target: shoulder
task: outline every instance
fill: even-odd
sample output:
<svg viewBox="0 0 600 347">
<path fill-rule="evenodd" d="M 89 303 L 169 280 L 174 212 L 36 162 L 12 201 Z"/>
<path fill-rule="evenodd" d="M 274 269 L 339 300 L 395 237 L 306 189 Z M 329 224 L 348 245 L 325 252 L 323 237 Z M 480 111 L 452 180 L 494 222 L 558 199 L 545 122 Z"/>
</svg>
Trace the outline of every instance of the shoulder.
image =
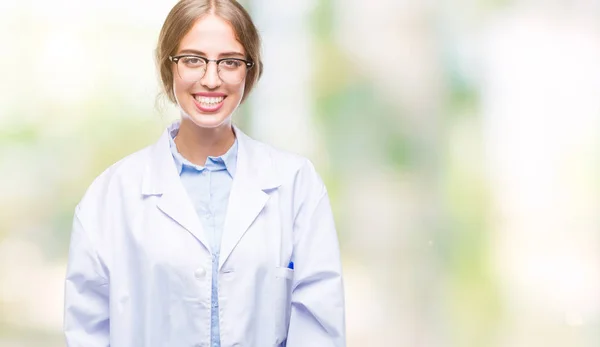
<svg viewBox="0 0 600 347">
<path fill-rule="evenodd" d="M 276 176 L 281 184 L 281 188 L 291 188 L 294 193 L 304 195 L 304 193 L 323 194 L 326 189 L 321 177 L 312 161 L 308 158 L 299 154 L 284 150 L 254 139 L 248 139 L 249 143 L 253 150 L 256 156 L 261 157 L 267 164 L 266 166 L 272 171 L 272 175 Z"/>
<path fill-rule="evenodd" d="M 249 142 L 256 152 L 258 154 L 269 158 L 275 166 L 282 168 L 286 168 L 289 170 L 296 171 L 307 165 L 312 165 L 309 159 L 299 154 L 278 148 L 260 141 L 259 140 L 249 139 Z"/>
<path fill-rule="evenodd" d="M 109 198 L 117 196 L 125 196 L 134 192 L 140 192 L 141 179 L 145 169 L 150 161 L 152 146 L 148 146 L 123 158 L 111 165 L 95 178 L 85 192 L 76 209 L 77 213 L 85 214 L 89 211 L 97 209 L 103 202 L 108 204 L 108 200 L 115 201 Z"/>
<path fill-rule="evenodd" d="M 253 148 L 253 152 L 261 156 L 267 157 L 278 171 L 284 170 L 285 172 L 280 173 L 297 173 L 303 171 L 315 171 L 315 167 L 310 159 L 302 155 L 270 145 L 261 141 L 246 137 L 248 144 Z"/>
</svg>

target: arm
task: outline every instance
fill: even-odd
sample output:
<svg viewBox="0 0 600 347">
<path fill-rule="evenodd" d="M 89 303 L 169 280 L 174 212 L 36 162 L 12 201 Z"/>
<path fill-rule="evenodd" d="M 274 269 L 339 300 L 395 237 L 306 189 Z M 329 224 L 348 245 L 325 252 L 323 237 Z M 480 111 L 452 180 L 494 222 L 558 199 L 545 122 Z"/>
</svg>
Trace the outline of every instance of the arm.
<svg viewBox="0 0 600 347">
<path fill-rule="evenodd" d="M 76 211 L 74 219 L 69 254 L 65 286 L 65 304 L 64 329 L 67 347 L 106 347 L 110 346 L 109 337 L 109 290 L 106 269 L 101 262 L 95 249 L 95 245 L 86 233 Z"/>
<path fill-rule="evenodd" d="M 311 165 L 309 165 L 307 182 L 300 185 L 301 191 L 306 192 L 294 222 L 294 253 L 293 257 L 295 265 L 294 283 L 292 290 L 292 307 L 288 334 L 287 347 L 345 347 L 345 318 L 344 297 L 339 246 L 329 199 L 325 187 Z"/>
</svg>

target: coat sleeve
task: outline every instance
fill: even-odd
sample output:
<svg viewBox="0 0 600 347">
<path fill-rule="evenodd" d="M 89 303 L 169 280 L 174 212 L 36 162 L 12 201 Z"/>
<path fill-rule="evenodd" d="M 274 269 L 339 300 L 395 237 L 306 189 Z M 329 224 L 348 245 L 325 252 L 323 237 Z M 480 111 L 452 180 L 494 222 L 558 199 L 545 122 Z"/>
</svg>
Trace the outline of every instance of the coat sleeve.
<svg viewBox="0 0 600 347">
<path fill-rule="evenodd" d="M 110 345 L 109 338 L 109 289 L 106 269 L 101 262 L 96 250 L 96 245 L 92 242 L 76 212 L 74 219 L 71 237 L 65 285 L 65 296 L 64 329 L 67 347 L 106 347 Z"/>
<path fill-rule="evenodd" d="M 292 303 L 287 342 L 286 347 L 342 347 L 346 346 L 345 335 L 345 306 L 339 245 L 328 195 L 324 185 L 310 163 L 306 169 L 304 182 L 298 187 L 304 194 L 294 221 L 294 249 L 293 253 L 294 269 L 294 278 L 292 292 Z"/>
</svg>

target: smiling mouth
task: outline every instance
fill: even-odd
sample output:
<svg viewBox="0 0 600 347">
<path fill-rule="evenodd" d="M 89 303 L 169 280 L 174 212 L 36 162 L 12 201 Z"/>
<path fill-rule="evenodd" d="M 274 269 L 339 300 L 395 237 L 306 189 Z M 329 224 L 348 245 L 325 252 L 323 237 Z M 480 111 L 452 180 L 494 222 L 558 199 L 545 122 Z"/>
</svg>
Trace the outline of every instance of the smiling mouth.
<svg viewBox="0 0 600 347">
<path fill-rule="evenodd" d="M 194 98 L 201 106 L 209 108 L 213 108 L 221 103 L 222 103 L 225 98 L 224 96 L 216 97 L 208 97 L 195 95 Z"/>
<path fill-rule="evenodd" d="M 203 113 L 214 113 L 219 111 L 224 104 L 225 95 L 215 96 L 211 96 L 193 95 L 195 105 L 198 110 Z"/>
</svg>

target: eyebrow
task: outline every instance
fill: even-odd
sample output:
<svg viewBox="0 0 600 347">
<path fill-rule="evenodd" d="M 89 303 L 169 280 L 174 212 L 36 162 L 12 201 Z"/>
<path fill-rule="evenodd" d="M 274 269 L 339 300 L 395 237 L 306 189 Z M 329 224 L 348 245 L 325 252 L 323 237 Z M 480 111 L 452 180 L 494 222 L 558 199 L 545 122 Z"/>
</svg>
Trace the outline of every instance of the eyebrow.
<svg viewBox="0 0 600 347">
<path fill-rule="evenodd" d="M 240 57 L 245 58 L 245 55 L 239 52 L 233 51 L 229 51 L 231 52 L 225 52 L 218 55 L 219 58 L 224 57 Z M 206 55 L 205 53 L 197 50 L 191 49 L 184 49 L 179 52 L 178 55 L 185 54 L 191 54 L 203 56 L 205 57 Z"/>
</svg>

